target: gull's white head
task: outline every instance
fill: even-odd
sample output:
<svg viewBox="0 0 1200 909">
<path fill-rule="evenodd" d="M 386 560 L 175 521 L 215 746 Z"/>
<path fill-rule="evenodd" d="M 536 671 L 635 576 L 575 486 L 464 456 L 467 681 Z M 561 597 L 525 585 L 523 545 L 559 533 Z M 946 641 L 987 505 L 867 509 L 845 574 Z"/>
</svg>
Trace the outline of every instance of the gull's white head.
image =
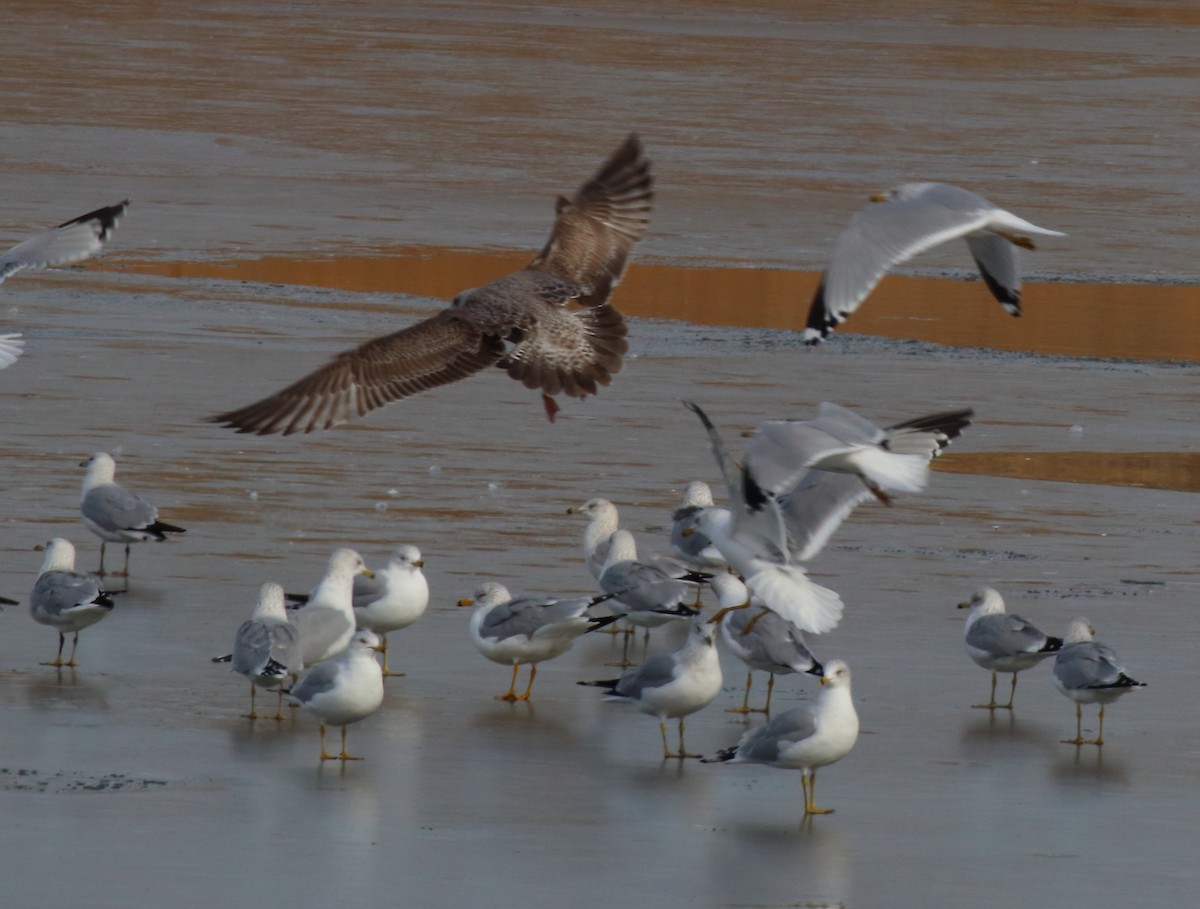
<svg viewBox="0 0 1200 909">
<path fill-rule="evenodd" d="M 851 678 L 850 670 L 846 662 L 840 659 L 830 661 L 824 665 L 825 671 L 819 682 L 825 688 L 834 689 L 844 687 L 849 689 Z"/>
<path fill-rule="evenodd" d="M 394 551 L 390 560 L 391 564 L 401 567 L 406 567 L 411 570 L 423 568 L 424 564 L 420 551 L 416 546 L 405 544 L 397 547 Z"/>
<path fill-rule="evenodd" d="M 1070 622 L 1064 635 L 1064 645 L 1067 645 L 1084 642 L 1088 642 L 1094 640 L 1095 629 L 1091 625 L 1088 619 L 1084 617 L 1076 617 Z"/>
<path fill-rule="evenodd" d="M 459 600 L 456 605 L 461 607 L 476 605 L 482 607 L 490 607 L 510 601 L 512 597 L 506 587 L 496 582 L 486 582 L 478 587 L 472 597 Z"/>
<path fill-rule="evenodd" d="M 985 587 L 976 590 L 969 601 L 959 603 L 957 609 L 971 609 L 968 621 L 973 621 L 981 616 L 1005 613 L 1005 604 L 999 592 L 992 588 Z"/>
<path fill-rule="evenodd" d="M 112 482 L 115 475 L 115 461 L 109 454 L 102 452 L 96 452 L 87 460 L 80 464 L 88 469 L 84 481 L 85 489 L 98 484 Z"/>
<path fill-rule="evenodd" d="M 44 560 L 39 574 L 43 574 L 49 571 L 73 571 L 75 564 L 75 549 L 72 543 L 62 537 L 55 537 L 46 544 Z"/>
</svg>

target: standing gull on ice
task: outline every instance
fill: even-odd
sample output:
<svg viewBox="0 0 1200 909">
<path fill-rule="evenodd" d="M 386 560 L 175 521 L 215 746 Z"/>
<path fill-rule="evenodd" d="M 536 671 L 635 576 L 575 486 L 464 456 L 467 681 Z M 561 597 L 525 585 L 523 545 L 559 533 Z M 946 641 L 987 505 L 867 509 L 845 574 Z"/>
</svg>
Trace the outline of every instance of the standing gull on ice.
<svg viewBox="0 0 1200 909">
<path fill-rule="evenodd" d="M 66 222 L 54 228 L 37 233 L 15 246 L 0 254 L 0 283 L 14 273 L 27 269 L 37 270 L 81 261 L 99 252 L 110 237 L 130 201 L 126 200 L 118 204 L 98 209 Z M 10 365 L 22 354 L 24 342 L 19 334 L 2 334 L 0 338 L 0 370 Z"/>
<path fill-rule="evenodd" d="M 76 667 L 75 655 L 80 631 L 99 621 L 111 612 L 114 604 L 93 575 L 75 572 L 75 550 L 72 544 L 64 538 L 56 537 L 48 543 L 42 566 L 30 596 L 30 614 L 36 622 L 54 627 L 58 631 L 59 643 L 56 659 L 42 665 Z M 72 650 L 66 663 L 62 662 L 62 651 L 67 633 L 73 633 Z"/>
<path fill-rule="evenodd" d="M 715 760 L 737 763 L 759 763 L 782 769 L 797 769 L 801 771 L 806 815 L 832 813 L 832 809 L 818 808 L 815 804 L 815 773 L 818 768 L 834 763 L 849 753 L 857 739 L 860 725 L 851 695 L 849 667 L 843 660 L 833 660 L 826 665 L 821 681 L 822 689 L 814 703 L 793 709 L 771 720 L 765 725 L 746 732 L 736 746 L 721 751 Z"/>
<path fill-rule="evenodd" d="M 469 628 L 472 640 L 483 655 L 494 662 L 513 666 L 509 689 L 495 699 L 511 701 L 528 701 L 537 675 L 537 663 L 559 656 L 567 651 L 578 637 L 616 621 L 618 616 L 592 617 L 586 611 L 609 596 L 560 600 L 529 596 L 513 597 L 503 585 L 489 581 L 478 588 L 473 597 L 459 600 L 458 607 L 475 606 Z M 523 694 L 517 695 L 515 689 L 519 669 L 522 664 L 530 664 L 529 681 Z"/>
<path fill-rule="evenodd" d="M 297 676 L 303 667 L 298 630 L 288 621 L 283 588 L 275 582 L 266 582 L 261 586 L 257 602 L 250 618 L 241 624 L 236 633 L 232 655 L 214 658 L 213 662 L 232 662 L 232 669 L 251 681 L 250 708 L 246 718 L 256 719 L 255 694 L 257 686 L 278 691 L 277 714 L 273 717 L 278 721 L 283 720 L 282 701 L 284 684 Z"/>
<path fill-rule="evenodd" d="M 1045 634 L 1020 616 L 1006 613 L 1003 599 L 995 589 L 982 588 L 975 592 L 970 601 L 959 603 L 957 608 L 970 610 L 965 623 L 964 640 L 967 653 L 976 664 L 991 672 L 990 702 L 971 706 L 984 709 L 1012 709 L 1018 673 L 1032 667 L 1060 650 L 1064 640 Z M 995 694 L 998 672 L 1012 673 L 1010 696 L 1006 704 L 996 704 Z"/>
<path fill-rule="evenodd" d="M 97 452 L 87 461 L 79 464 L 88 468 L 82 486 L 81 512 L 83 524 L 102 540 L 100 564 L 97 574 L 103 578 L 106 542 L 125 543 L 125 563 L 123 571 L 112 574 L 128 577 L 130 544 L 134 542 L 149 541 L 161 542 L 167 540 L 166 533 L 183 533 L 186 529 L 158 520 L 158 508 L 114 482 L 115 462 L 107 453 Z"/>
<path fill-rule="evenodd" d="M 664 760 L 701 757 L 686 751 L 684 739 L 684 718 L 710 704 L 721 690 L 722 678 L 719 658 L 715 645 L 715 629 L 697 615 L 683 648 L 673 653 L 653 656 L 639 667 L 628 669 L 619 679 L 578 683 L 605 688 L 609 700 L 629 701 L 641 712 L 659 718 Z M 667 742 L 666 722 L 667 718 L 678 718 L 679 751 L 672 753 Z"/>
<path fill-rule="evenodd" d="M 375 573 L 374 578 L 362 573 L 355 575 L 353 586 L 353 606 L 357 627 L 372 630 L 380 637 L 384 676 L 401 676 L 405 674 L 389 671 L 387 633 L 405 628 L 417 621 L 425 613 L 429 599 L 429 587 L 423 571 L 424 562 L 418 547 L 405 544 L 397 547 L 385 567 Z"/>
<path fill-rule="evenodd" d="M 717 574 L 710 583 L 720 599 L 721 633 L 730 651 L 749 667 L 742 707 L 728 708 L 728 712 L 747 714 L 753 712 L 769 714 L 775 674 L 805 673 L 819 677 L 824 676 L 824 668 L 807 647 L 800 630 L 774 612 L 740 608 L 748 602 L 755 605 L 748 590 L 742 582 L 731 574 Z M 767 695 L 763 708 L 749 708 L 749 700 L 753 670 L 768 672 Z"/>
<path fill-rule="evenodd" d="M 714 455 L 729 490 L 730 509 L 705 509 L 696 516 L 696 528 L 708 537 L 766 606 L 804 631 L 822 633 L 837 626 L 844 608 L 839 595 L 810 581 L 799 563 L 812 557 L 857 504 L 871 495 L 890 505 L 890 492 L 901 490 L 918 491 L 926 484 L 929 461 L 970 423 L 972 410 L 936 414 L 881 429 L 843 407 L 823 402 L 815 421 L 767 421 L 758 426 L 748 446 L 745 465 L 733 462 L 712 422 L 698 405 L 685 402 L 707 429 Z"/>
<path fill-rule="evenodd" d="M 307 666 L 335 657 L 348 645 L 356 630 L 356 620 L 352 603 L 354 578 L 359 574 L 374 575 L 366 567 L 361 556 L 354 549 L 340 548 L 330 556 L 325 575 L 303 606 L 290 612 L 290 620 L 299 633 L 303 663 Z"/>
<path fill-rule="evenodd" d="M 330 363 L 268 398 L 210 419 L 241 432 L 290 434 L 323 430 L 405 397 L 467 377 L 494 365 L 531 389 L 540 389 L 547 417 L 552 421 L 559 408 L 553 397 L 560 393 L 579 398 L 596 394 L 620 369 L 628 347 L 624 317 L 609 302 L 612 290 L 623 276 L 631 250 L 648 228 L 653 193 L 650 167 L 637 136 L 630 136 L 572 199 L 558 197 L 557 216 L 547 244 L 526 268 L 459 294 L 448 308 L 428 319 L 340 354 Z"/>
<path fill-rule="evenodd" d="M 338 657 L 318 663 L 288 692 L 288 698 L 320 719 L 320 761 L 333 760 L 349 761 L 362 759 L 348 754 L 346 746 L 346 727 L 369 716 L 381 706 L 384 695 L 382 671 L 375 657 L 380 640 L 370 630 L 360 630 L 354 634 L 348 646 Z M 327 754 L 324 743 L 326 725 L 341 726 L 341 752 L 335 755 Z"/>
<path fill-rule="evenodd" d="M 1071 622 L 1064 637 L 1064 644 L 1056 657 L 1052 675 L 1053 682 L 1060 692 L 1076 703 L 1076 737 L 1064 743 L 1079 745 L 1086 744 L 1103 745 L 1103 724 L 1106 705 L 1131 690 L 1147 686 L 1127 675 L 1114 649 L 1109 645 L 1094 641 L 1094 630 L 1086 618 L 1078 617 Z M 1081 705 L 1087 703 L 1099 703 L 1099 728 L 1095 739 L 1083 740 L 1081 730 Z"/>
<path fill-rule="evenodd" d="M 1042 228 L 999 208 L 977 194 L 947 183 L 904 183 L 871 197 L 871 203 L 858 211 L 838 239 L 831 260 L 811 305 L 803 340 L 812 345 L 820 342 L 862 303 L 889 269 L 939 244 L 963 237 L 989 290 L 1011 315 L 1020 316 L 1020 276 L 1015 247 L 1035 248 L 1026 233 L 1065 237 L 1064 233 Z"/>
</svg>

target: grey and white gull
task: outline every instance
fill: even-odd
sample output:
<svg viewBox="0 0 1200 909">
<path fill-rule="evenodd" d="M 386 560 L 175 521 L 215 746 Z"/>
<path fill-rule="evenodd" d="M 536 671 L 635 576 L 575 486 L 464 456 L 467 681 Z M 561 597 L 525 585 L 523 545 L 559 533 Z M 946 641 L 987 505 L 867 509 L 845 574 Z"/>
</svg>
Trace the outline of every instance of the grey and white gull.
<svg viewBox="0 0 1200 909">
<path fill-rule="evenodd" d="M 92 211 L 50 229 L 31 235 L 22 242 L 0 254 L 0 282 L 21 270 L 37 270 L 78 262 L 98 253 L 108 241 L 129 204 L 129 199 L 120 203 Z M 24 341 L 19 333 L 0 334 L 0 370 L 13 364 L 23 351 Z"/>
<path fill-rule="evenodd" d="M 859 720 L 852 699 L 849 666 L 841 659 L 828 662 L 821 680 L 822 689 L 813 703 L 792 709 L 745 733 L 736 746 L 723 750 L 711 762 L 758 763 L 781 769 L 801 770 L 804 801 L 804 816 L 832 813 L 832 809 L 817 807 L 815 803 L 815 776 L 818 769 L 839 761 L 853 748 L 859 734 Z"/>
<path fill-rule="evenodd" d="M 469 625 L 471 640 L 488 660 L 513 667 L 509 689 L 495 699 L 511 701 L 529 701 L 537 673 L 537 664 L 565 653 L 581 635 L 596 630 L 616 621 L 617 616 L 592 617 L 587 611 L 591 606 L 611 598 L 607 595 L 587 598 L 555 599 L 525 595 L 514 598 L 503 585 L 491 581 L 480 585 L 472 597 L 459 600 L 459 607 L 475 606 Z M 524 692 L 518 696 L 515 689 L 520 665 L 530 665 L 529 680 Z"/>
<path fill-rule="evenodd" d="M 315 664 L 288 693 L 289 699 L 318 718 L 320 725 L 320 761 L 333 760 L 350 761 L 363 759 L 348 753 L 346 745 L 347 725 L 364 720 L 381 706 L 384 696 L 383 674 L 375 655 L 380 642 L 375 633 L 365 629 L 354 632 L 348 645 L 337 657 Z M 328 725 L 341 727 L 341 749 L 339 754 L 327 754 L 325 747 L 325 732 Z"/>
<path fill-rule="evenodd" d="M 859 307 L 889 269 L 929 249 L 959 237 L 964 239 L 989 290 L 1011 315 L 1020 316 L 1021 281 L 1016 248 L 1034 249 L 1034 245 L 1027 235 L 1066 236 L 1060 232 L 1043 228 L 1000 208 L 974 192 L 944 182 L 903 183 L 870 198 L 872 202 L 858 211 L 838 238 L 829 264 L 811 304 L 803 339 L 810 344 L 817 344 Z"/>
<path fill-rule="evenodd" d="M 1018 673 L 1034 666 L 1062 649 L 1063 639 L 1045 634 L 1021 616 L 1007 613 L 1004 601 L 999 592 L 991 588 L 981 588 L 975 592 L 970 600 L 958 604 L 959 609 L 969 609 L 964 628 L 964 643 L 968 655 L 976 664 L 991 672 L 991 689 L 988 703 L 971 706 L 984 709 L 1012 709 Z M 1006 704 L 996 703 L 997 673 L 1011 673 L 1010 696 Z"/>
<path fill-rule="evenodd" d="M 1058 690 L 1076 704 L 1076 736 L 1063 742 L 1076 745 L 1091 744 L 1102 747 L 1105 706 L 1123 695 L 1146 685 L 1129 676 L 1115 650 L 1107 644 L 1095 641 L 1094 629 L 1085 617 L 1077 617 L 1071 621 L 1064 636 L 1064 644 L 1056 656 L 1051 678 Z M 1082 704 L 1099 704 L 1099 727 L 1095 739 L 1082 739 Z"/>
<path fill-rule="evenodd" d="M 626 670 L 618 679 L 578 683 L 605 689 L 607 699 L 631 703 L 641 712 L 659 718 L 664 761 L 671 758 L 683 759 L 701 757 L 686 751 L 684 718 L 700 710 L 712 702 L 721 690 L 722 674 L 715 642 L 715 629 L 698 615 L 693 620 L 687 640 L 681 649 L 672 653 L 652 656 L 640 666 Z M 666 719 L 678 719 L 678 750 L 672 753 L 667 743 Z"/>
<path fill-rule="evenodd" d="M 29 607 L 32 618 L 39 623 L 50 626 L 57 631 L 59 640 L 56 658 L 43 664 L 57 667 L 77 665 L 75 657 L 80 631 L 98 622 L 110 613 L 114 606 L 111 596 L 104 591 L 98 578 L 92 575 L 75 571 L 75 548 L 67 539 L 56 536 L 47 544 L 44 559 L 30 596 Z M 73 634 L 72 649 L 67 661 L 61 660 L 66 634 Z"/>
<path fill-rule="evenodd" d="M 112 574 L 128 577 L 130 545 L 135 542 L 151 541 L 166 542 L 168 533 L 185 533 L 184 528 L 158 520 L 158 508 L 115 482 L 115 461 L 108 453 L 98 452 L 79 465 L 88 468 L 83 481 L 80 510 L 84 525 L 102 540 L 100 564 L 97 574 L 103 577 L 106 542 L 125 543 L 124 570 Z"/>
</svg>

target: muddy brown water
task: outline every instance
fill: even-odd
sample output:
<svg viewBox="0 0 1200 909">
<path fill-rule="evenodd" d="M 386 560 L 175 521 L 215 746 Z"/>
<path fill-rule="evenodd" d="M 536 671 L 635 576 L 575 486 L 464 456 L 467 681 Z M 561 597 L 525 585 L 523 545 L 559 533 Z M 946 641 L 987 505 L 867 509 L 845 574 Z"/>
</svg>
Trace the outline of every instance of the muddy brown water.
<svg viewBox="0 0 1200 909">
<path fill-rule="evenodd" d="M 82 634 L 77 671 L 46 669 L 55 635 L 7 606 L 0 657 L 0 900 L 6 907 L 394 903 L 424 906 L 833 906 L 1190 905 L 1200 887 L 1191 848 L 1199 780 L 1194 669 L 1196 515 L 1196 181 L 1188 123 L 1195 111 L 1197 15 L 1186 3 L 1093 4 L 1064 13 L 1035 3 L 873 4 L 710 3 L 513 5 L 268 3 L 228 6 L 17 4 L 22 36 L 5 53 L 6 237 L 130 195 L 135 202 L 108 254 L 80 270 L 16 276 L 3 285 L 4 325 L 27 335 L 27 355 L 1 375 L 6 483 L 0 593 L 25 598 L 50 535 L 69 536 L 91 568 L 99 545 L 78 522 L 79 460 L 97 449 L 116 453 L 119 478 L 190 530 L 171 544 L 134 548 L 132 583 L 111 617 Z M 564 510 L 595 494 L 612 498 L 647 550 L 663 550 L 669 514 L 687 480 L 718 476 L 684 396 L 701 402 L 735 447 L 761 417 L 802 416 L 833 399 L 882 422 L 970 404 L 979 417 L 920 495 L 861 507 L 810 568 L 848 604 L 843 625 L 811 643 L 821 657 L 849 660 L 864 733 L 852 754 L 819 776 L 819 800 L 837 813 L 801 824 L 798 775 L 763 768 L 659 763 L 656 722 L 573 683 L 611 675 L 612 641 L 587 639 L 540 671 L 532 705 L 496 703 L 509 672 L 475 652 L 454 601 L 488 578 L 531 592 L 588 593 L 578 522 Z M 343 348 L 432 312 L 442 299 L 518 264 L 543 241 L 555 193 L 568 191 L 633 127 L 644 135 L 660 177 L 654 226 L 620 295 L 631 322 L 632 356 L 612 387 L 545 423 L 537 397 L 496 372 L 407 401 L 332 433 L 299 439 L 243 438 L 201 420 L 281 386 Z M 244 721 L 245 682 L 207 659 L 227 649 L 262 580 L 311 587 L 332 547 L 349 543 L 377 563 L 400 541 L 421 545 L 435 598 L 428 615 L 393 641 L 394 679 L 381 712 L 350 730 L 360 765 L 318 768 L 315 723 Z M 965 249 L 946 247 L 903 268 L 823 349 L 804 349 L 793 331 L 838 229 L 868 193 L 910 176 L 963 182 L 1038 223 L 1069 232 L 1029 255 L 1025 318 L 1011 320 L 966 273 Z M 1109 709 L 1104 749 L 1063 746 L 1075 717 L 1043 666 L 1022 675 L 1014 715 L 973 710 L 989 680 L 962 652 L 960 601 L 985 582 L 1051 632 L 1083 613 L 1149 685 Z M 747 724 L 722 709 L 740 702 L 744 670 L 725 655 L 726 690 L 688 723 L 688 745 L 708 753 L 735 741 Z M 812 682 L 785 677 L 776 687 L 779 710 L 810 697 Z"/>
</svg>

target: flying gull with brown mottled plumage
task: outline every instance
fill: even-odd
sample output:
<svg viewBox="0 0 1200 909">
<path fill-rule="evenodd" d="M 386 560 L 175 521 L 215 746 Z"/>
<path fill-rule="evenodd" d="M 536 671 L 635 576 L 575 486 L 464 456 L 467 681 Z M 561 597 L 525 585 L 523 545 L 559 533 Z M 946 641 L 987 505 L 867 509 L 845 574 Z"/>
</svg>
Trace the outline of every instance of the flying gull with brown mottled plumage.
<svg viewBox="0 0 1200 909">
<path fill-rule="evenodd" d="M 638 137 L 631 135 L 572 199 L 558 197 L 556 220 L 547 244 L 527 267 L 457 296 L 448 308 L 428 319 L 340 354 L 331 362 L 279 392 L 253 404 L 209 418 L 240 432 L 260 434 L 309 432 L 326 429 L 407 396 L 463 379 L 490 366 L 499 366 L 530 389 L 540 389 L 548 418 L 552 421 L 559 408 L 552 396 L 559 394 L 582 398 L 610 384 L 627 350 L 625 320 L 608 300 L 626 268 L 629 253 L 648 228 L 653 193 L 650 166 Z"/>
</svg>

